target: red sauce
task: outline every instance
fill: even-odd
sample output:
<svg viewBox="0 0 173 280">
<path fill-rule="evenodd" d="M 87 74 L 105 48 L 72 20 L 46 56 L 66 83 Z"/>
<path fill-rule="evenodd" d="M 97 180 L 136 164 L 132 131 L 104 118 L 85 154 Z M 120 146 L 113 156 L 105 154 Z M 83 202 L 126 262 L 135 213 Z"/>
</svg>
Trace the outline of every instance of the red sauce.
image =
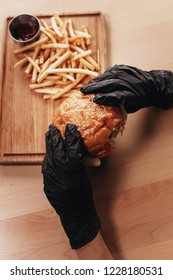
<svg viewBox="0 0 173 280">
<path fill-rule="evenodd" d="M 23 24 L 16 30 L 14 35 L 17 40 L 21 40 L 24 41 L 28 40 L 32 38 L 36 35 L 37 31 L 38 31 L 35 25 L 31 23 L 25 23 L 27 24 Z"/>
</svg>

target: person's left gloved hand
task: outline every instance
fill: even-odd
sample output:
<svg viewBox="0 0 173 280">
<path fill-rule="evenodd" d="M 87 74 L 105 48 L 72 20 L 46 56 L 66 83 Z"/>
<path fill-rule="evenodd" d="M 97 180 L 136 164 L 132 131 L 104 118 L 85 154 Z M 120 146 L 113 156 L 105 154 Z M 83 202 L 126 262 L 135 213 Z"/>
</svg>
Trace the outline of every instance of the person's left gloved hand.
<svg viewBox="0 0 173 280">
<path fill-rule="evenodd" d="M 42 170 L 44 181 L 44 191 L 49 201 L 60 217 L 62 225 L 69 239 L 72 248 L 77 249 L 91 241 L 97 234 L 100 228 L 100 223 L 96 211 L 93 199 L 91 185 L 85 170 L 85 167 L 83 161 L 84 147 L 79 133 L 74 125 L 68 124 L 65 131 L 65 140 L 63 140 L 59 130 L 54 125 L 50 125 L 49 130 L 46 134 L 46 154 L 42 166 Z"/>
<path fill-rule="evenodd" d="M 108 68 L 104 73 L 93 79 L 86 85 L 80 89 L 82 93 L 87 94 L 94 93 L 98 94 L 94 97 L 93 101 L 99 105 L 112 106 L 118 106 L 123 105 L 128 113 L 133 113 L 137 111 L 142 108 L 147 107 L 153 106 L 165 109 L 173 106 L 173 72 L 165 70 L 158 70 L 144 71 L 138 68 L 126 65 L 115 65 L 115 66 Z"/>
</svg>

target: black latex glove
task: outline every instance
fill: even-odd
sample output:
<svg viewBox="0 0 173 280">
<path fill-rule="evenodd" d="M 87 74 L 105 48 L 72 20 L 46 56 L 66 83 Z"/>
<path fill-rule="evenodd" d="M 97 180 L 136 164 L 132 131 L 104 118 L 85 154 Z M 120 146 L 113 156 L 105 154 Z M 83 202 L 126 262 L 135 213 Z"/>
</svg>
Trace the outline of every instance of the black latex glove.
<svg viewBox="0 0 173 280">
<path fill-rule="evenodd" d="M 94 97 L 93 101 L 98 104 L 102 105 L 115 106 L 123 105 L 128 113 L 132 113 L 142 108 L 152 106 L 156 106 L 165 109 L 171 107 L 173 104 L 173 74 L 171 71 L 161 70 L 143 71 L 137 68 L 124 65 L 116 65 L 110 68 L 109 68 L 101 75 L 97 77 L 92 80 L 86 85 L 81 88 L 81 92 L 86 94 L 91 93 L 97 93 L 102 95 Z"/>
<path fill-rule="evenodd" d="M 92 188 L 86 173 L 82 155 L 84 149 L 82 141 L 79 133 L 74 125 L 70 124 L 66 125 L 65 138 L 65 142 L 63 139 L 58 129 L 54 125 L 50 125 L 49 130 L 46 134 L 46 154 L 42 166 L 42 170 L 44 181 L 44 191 L 49 201 L 60 217 L 62 225 L 70 241 L 71 247 L 75 249 L 79 248 L 93 239 L 98 233 L 100 226 L 99 220 L 97 216 L 92 195 Z"/>
</svg>

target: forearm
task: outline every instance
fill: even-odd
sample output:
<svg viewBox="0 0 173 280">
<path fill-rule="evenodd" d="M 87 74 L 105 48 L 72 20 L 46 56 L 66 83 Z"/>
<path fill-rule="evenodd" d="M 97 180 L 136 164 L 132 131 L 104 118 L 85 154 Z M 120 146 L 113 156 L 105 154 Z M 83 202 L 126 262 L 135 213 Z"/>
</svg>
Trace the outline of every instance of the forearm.
<svg viewBox="0 0 173 280">
<path fill-rule="evenodd" d="M 76 253 L 79 260 L 112 260 L 113 258 L 106 245 L 100 233 L 100 231 L 95 238 L 91 241 L 82 247 L 78 249 L 76 249 Z"/>
</svg>

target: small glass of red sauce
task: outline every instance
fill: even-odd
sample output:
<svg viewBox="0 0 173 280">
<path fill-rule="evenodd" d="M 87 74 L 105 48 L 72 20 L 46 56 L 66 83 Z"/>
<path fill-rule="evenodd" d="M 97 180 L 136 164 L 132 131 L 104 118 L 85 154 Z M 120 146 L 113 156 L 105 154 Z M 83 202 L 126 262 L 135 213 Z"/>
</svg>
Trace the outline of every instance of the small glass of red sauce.
<svg viewBox="0 0 173 280">
<path fill-rule="evenodd" d="M 8 30 L 10 35 L 15 42 L 19 45 L 24 46 L 28 44 L 32 43 L 38 39 L 39 38 L 40 28 L 40 23 L 37 17 L 33 15 L 27 14 L 22 14 L 15 17 L 10 21 Z"/>
</svg>

